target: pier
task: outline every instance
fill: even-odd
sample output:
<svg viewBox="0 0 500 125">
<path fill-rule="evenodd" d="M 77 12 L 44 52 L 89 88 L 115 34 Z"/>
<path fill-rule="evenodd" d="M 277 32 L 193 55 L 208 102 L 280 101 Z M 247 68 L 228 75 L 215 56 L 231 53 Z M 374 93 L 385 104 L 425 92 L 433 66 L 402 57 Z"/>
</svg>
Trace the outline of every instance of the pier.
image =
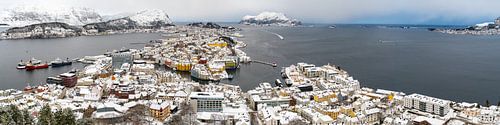
<svg viewBox="0 0 500 125">
<path fill-rule="evenodd" d="M 273 67 L 277 67 L 277 64 L 275 63 L 268 62 L 257 60 L 253 60 L 249 62 L 264 64 L 265 65 L 269 65 Z"/>
</svg>

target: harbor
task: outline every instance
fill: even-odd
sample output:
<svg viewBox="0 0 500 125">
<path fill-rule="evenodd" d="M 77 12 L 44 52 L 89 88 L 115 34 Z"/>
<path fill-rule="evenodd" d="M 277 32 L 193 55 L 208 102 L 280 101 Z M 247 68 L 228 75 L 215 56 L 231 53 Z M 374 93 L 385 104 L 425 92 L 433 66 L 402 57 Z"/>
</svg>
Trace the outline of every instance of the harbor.
<svg viewBox="0 0 500 125">
<path fill-rule="evenodd" d="M 273 58 L 273 53 L 266 53 L 261 50 L 263 56 L 256 58 L 254 53 L 248 53 L 253 46 L 258 46 L 249 39 L 250 35 L 234 35 L 236 31 L 179 26 L 169 30 L 178 32 L 165 33 L 168 37 L 150 41 L 137 48 L 123 48 L 109 51 L 103 49 L 99 54 L 62 59 L 56 59 L 47 64 L 60 64 L 72 62 L 72 65 L 62 66 L 61 69 L 72 68 L 61 73 L 48 76 L 42 81 L 25 84 L 23 89 L 9 89 L 1 92 L 7 100 L 26 95 L 28 101 L 37 103 L 33 105 L 22 102 L 14 102 L 22 108 L 32 112 L 43 106 L 38 104 L 48 104 L 59 109 L 73 109 L 78 119 L 93 119 L 95 123 L 107 124 L 119 121 L 125 123 L 133 121 L 121 120 L 136 116 L 131 113 L 139 106 L 145 106 L 150 114 L 143 114 L 149 123 L 181 124 L 172 118 L 182 117 L 196 123 L 207 124 L 234 121 L 240 124 L 270 124 L 275 123 L 286 124 L 293 120 L 305 124 L 328 124 L 340 122 L 352 124 L 375 124 L 382 119 L 385 124 L 419 122 L 428 120 L 434 123 L 457 123 L 462 122 L 475 124 L 496 122 L 482 118 L 497 115 L 494 110 L 496 106 L 483 106 L 476 103 L 457 102 L 417 93 L 407 94 L 403 92 L 384 89 L 367 87 L 346 70 L 344 65 L 326 64 L 322 66 L 304 62 L 293 63 L 279 58 Z M 239 81 L 246 71 L 254 69 L 259 66 L 257 73 L 263 73 L 262 82 L 243 83 Z M 442 112 L 414 108 L 409 101 L 417 101 L 442 108 Z M 212 99 L 215 107 L 201 107 L 196 103 L 205 103 L 204 99 Z M 471 111 L 478 112 L 478 115 L 464 119 L 460 118 Z M 50 68 L 31 71 L 33 73 L 42 72 L 60 68 Z M 80 109 L 90 110 L 97 109 L 89 115 L 85 115 Z M 31 63 L 45 64 L 42 60 L 32 59 Z M 378 117 L 389 113 L 402 114 L 400 115 Z M 183 112 L 190 112 L 196 115 L 183 115 Z M 226 117 L 230 120 L 221 120 L 215 117 Z M 277 66 L 279 61 L 282 68 L 268 68 Z M 73 69 L 74 65 L 81 65 L 82 68 Z M 165 111 L 163 115 L 155 115 L 161 111 Z M 271 75 L 266 74 L 266 70 L 272 71 Z M 274 51 L 283 51 L 278 49 L 270 49 Z M 111 112 L 115 115 L 105 115 Z M 325 103 L 332 104 L 325 107 Z M 291 119 L 280 119 L 286 117 Z M 266 45 L 260 47 L 270 47 Z"/>
</svg>

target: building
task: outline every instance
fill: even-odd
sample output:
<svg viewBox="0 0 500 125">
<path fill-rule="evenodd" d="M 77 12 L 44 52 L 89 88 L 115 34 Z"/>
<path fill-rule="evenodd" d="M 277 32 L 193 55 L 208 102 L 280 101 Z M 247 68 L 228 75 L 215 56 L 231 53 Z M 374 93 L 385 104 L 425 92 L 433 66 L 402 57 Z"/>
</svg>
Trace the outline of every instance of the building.
<svg viewBox="0 0 500 125">
<path fill-rule="evenodd" d="M 222 101 L 224 100 L 224 96 L 223 93 L 216 92 L 212 93 L 208 92 L 192 92 L 189 97 L 190 101 L 189 101 L 191 106 L 195 111 L 200 112 L 220 112 L 223 110 L 222 105 Z"/>
<path fill-rule="evenodd" d="M 154 73 L 155 69 L 155 66 L 152 64 L 133 64 L 131 70 L 133 72 L 142 72 L 150 74 Z"/>
<path fill-rule="evenodd" d="M 154 102 L 149 106 L 149 110 L 151 115 L 152 116 L 157 119 L 162 121 L 166 119 L 169 115 L 170 116 L 171 105 L 170 104 L 168 101 L 167 101 L 160 102 Z"/>
<path fill-rule="evenodd" d="M 420 111 L 431 113 L 442 116 L 446 115 L 451 109 L 450 105 L 450 101 L 436 98 L 418 94 L 415 93 L 404 97 L 404 105 L 406 108 L 415 109 L 419 110 Z"/>
<path fill-rule="evenodd" d="M 113 53 L 111 54 L 112 60 L 112 67 L 115 69 L 120 69 L 124 63 L 127 63 L 132 64 L 132 56 L 131 52 L 121 52 L 117 53 Z"/>
<path fill-rule="evenodd" d="M 63 86 L 68 87 L 74 87 L 76 84 L 78 80 L 77 76 L 75 75 L 77 74 L 71 73 L 62 73 L 64 74 L 60 74 L 60 78 L 61 76 Z"/>
<path fill-rule="evenodd" d="M 266 105 L 271 107 L 280 106 L 289 106 L 292 100 L 290 96 L 286 94 L 280 94 L 283 95 L 287 95 L 285 96 L 279 96 L 281 95 L 274 90 L 273 89 L 270 83 L 261 83 L 258 87 L 253 90 L 249 90 L 248 93 L 250 97 L 250 108 L 254 109 L 255 110 L 259 110 L 258 107 L 259 104 L 266 104 Z"/>
</svg>

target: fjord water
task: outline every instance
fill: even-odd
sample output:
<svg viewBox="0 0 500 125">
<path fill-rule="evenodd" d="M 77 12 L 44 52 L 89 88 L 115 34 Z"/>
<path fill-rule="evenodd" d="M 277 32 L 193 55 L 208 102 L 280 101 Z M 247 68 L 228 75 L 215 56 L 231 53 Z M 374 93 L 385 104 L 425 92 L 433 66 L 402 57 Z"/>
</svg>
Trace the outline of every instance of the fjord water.
<svg viewBox="0 0 500 125">
<path fill-rule="evenodd" d="M 160 34 L 153 34 L 139 33 L 135 34 L 114 35 L 104 36 L 88 36 L 68 38 L 52 39 L 37 39 L 29 40 L 31 39 L 13 40 L 0 40 L 0 89 L 8 89 L 12 88 L 17 89 L 22 89 L 30 83 L 30 85 L 38 85 L 41 83 L 45 83 L 46 77 L 53 76 L 69 71 L 74 68 L 81 69 L 84 65 L 74 62 L 72 66 L 68 66 L 30 71 L 20 70 L 16 69 L 17 63 L 21 60 L 25 61 L 32 57 L 49 62 L 58 57 L 62 59 L 70 58 L 68 59 L 80 58 L 84 56 L 92 56 L 102 54 L 108 50 L 110 51 L 114 49 L 118 50 L 123 47 L 132 48 L 142 48 L 145 44 L 131 44 L 129 43 L 147 42 L 152 39 L 157 39 L 161 38 Z"/>
<path fill-rule="evenodd" d="M 330 63 L 335 64 L 348 71 L 354 78 L 359 80 L 362 86 L 373 88 L 379 88 L 404 92 L 408 94 L 417 93 L 457 101 L 475 102 L 484 104 L 485 100 L 495 103 L 500 100 L 500 36 L 451 35 L 428 31 L 424 28 L 413 28 L 407 29 L 357 25 L 337 25 L 336 29 L 331 29 L 326 26 L 318 27 L 274 27 L 268 28 L 243 26 L 245 38 L 240 39 L 247 43 L 248 47 L 243 50 L 254 59 L 279 63 L 278 67 L 287 66 L 301 62 L 313 63 L 319 66 Z M 249 86 L 253 87 L 260 82 L 271 82 L 280 77 L 280 68 L 272 68 L 263 64 L 243 65 L 237 76 L 237 80 L 244 90 Z M 281 41 L 278 37 L 262 30 L 278 33 L 285 39 Z"/>
<path fill-rule="evenodd" d="M 494 103 L 500 100 L 500 54 L 500 36 L 451 35 L 434 32 L 430 32 L 423 28 L 413 28 L 407 29 L 358 25 L 337 25 L 336 29 L 331 29 L 326 26 L 304 27 L 259 27 L 235 25 L 243 29 L 242 33 L 246 37 L 238 39 L 248 43 L 247 47 L 242 49 L 253 59 L 279 63 L 277 68 L 259 64 L 242 64 L 240 70 L 234 71 L 234 79 L 226 82 L 240 86 L 245 91 L 253 88 L 261 82 L 271 82 L 280 77 L 280 68 L 301 62 L 313 63 L 319 66 L 330 63 L 335 64 L 346 70 L 353 76 L 360 81 L 362 86 L 400 91 L 407 93 L 418 93 L 450 100 L 484 103 L 487 99 Z M 69 38 L 44 40 L 16 40 L 0 41 L 0 88 L 4 89 L 11 88 L 21 89 L 27 82 L 34 83 L 44 82 L 45 77 L 68 71 L 72 67 L 46 69 L 29 72 L 22 70 L 16 70 L 15 66 L 19 60 L 34 57 L 46 60 L 51 60 L 57 57 L 70 58 L 101 54 L 107 50 L 118 49 L 122 47 L 139 48 L 144 45 L 131 45 L 132 42 L 145 42 L 151 39 L 161 38 L 158 34 L 128 34 L 120 35 Z M 285 38 L 282 40 L 270 32 L 279 34 Z M 83 65 L 76 65 L 77 69 Z"/>
</svg>

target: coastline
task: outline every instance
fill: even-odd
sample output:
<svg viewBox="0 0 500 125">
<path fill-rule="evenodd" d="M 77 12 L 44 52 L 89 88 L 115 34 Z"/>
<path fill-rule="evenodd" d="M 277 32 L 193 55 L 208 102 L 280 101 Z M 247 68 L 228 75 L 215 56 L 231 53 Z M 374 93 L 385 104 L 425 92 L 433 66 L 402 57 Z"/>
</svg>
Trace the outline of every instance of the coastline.
<svg viewBox="0 0 500 125">
<path fill-rule="evenodd" d="M 364 88 L 358 87 L 360 88 L 358 89 L 363 91 L 360 92 L 371 92 L 376 93 L 374 90 L 373 88 L 371 91 L 366 90 L 369 89 L 370 89 L 372 88 L 368 88 L 362 87 Z M 402 93 L 403 92 L 392 91 L 388 91 L 390 92 L 398 93 Z M 403 94 L 400 94 L 400 96 L 405 96 L 404 92 Z M 454 104 L 459 104 L 456 102 L 451 102 Z M 350 77 L 348 74 L 347 77 Z M 384 90 L 385 89 L 382 89 L 380 90 Z M 386 95 L 388 95 L 387 92 Z M 366 89 L 364 90 L 361 89 Z M 216 84 L 215 86 L 217 86 Z M 377 90 L 378 92 L 378 89 Z M 387 91 L 389 90 L 386 90 Z"/>
</svg>

